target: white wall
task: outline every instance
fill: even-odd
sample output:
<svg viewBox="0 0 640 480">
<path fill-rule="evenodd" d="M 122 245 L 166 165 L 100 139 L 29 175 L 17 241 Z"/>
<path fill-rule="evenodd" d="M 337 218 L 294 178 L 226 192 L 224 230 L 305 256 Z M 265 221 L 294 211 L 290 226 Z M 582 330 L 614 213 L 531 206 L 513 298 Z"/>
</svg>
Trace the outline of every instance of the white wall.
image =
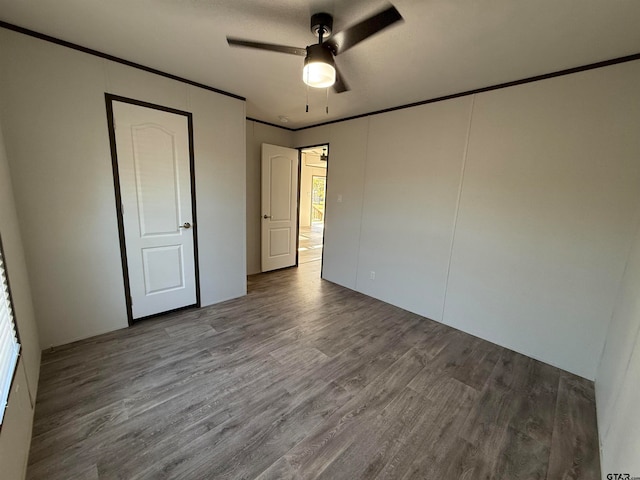
<svg viewBox="0 0 640 480">
<path fill-rule="evenodd" d="M 637 411 L 640 399 L 640 227 L 628 260 L 622 285 L 619 292 L 602 357 L 598 369 L 595 383 L 597 404 L 598 422 L 601 450 L 602 478 L 605 479 L 607 473 L 628 473 L 633 476 L 640 476 L 640 417 Z"/>
<path fill-rule="evenodd" d="M 453 326 L 593 380 L 640 207 L 640 144 L 635 126 L 640 125 L 640 62 L 632 62 L 509 88 L 296 132 L 296 146 L 330 142 L 324 269 L 325 278 Z"/>
<path fill-rule="evenodd" d="M 358 267 L 358 256 L 363 200 L 365 162 L 367 157 L 367 141 L 370 117 L 366 117 L 344 122 L 298 131 L 294 138 L 296 146 L 318 145 L 330 142 L 329 157 L 327 164 L 327 190 L 326 195 L 323 258 L 323 277 L 351 289 L 356 289 L 356 274 Z"/>
<path fill-rule="evenodd" d="M 61 344 L 127 326 L 104 96 L 107 92 L 192 112 L 194 120 L 194 145 L 202 304 L 207 305 L 246 293 L 245 170 L 245 102 L 6 30 L 0 30 L 0 111 L 5 119 L 4 131 L 27 262 L 31 278 L 34 303 L 42 347 Z"/>
<path fill-rule="evenodd" d="M 629 126 L 640 123 L 640 109 L 627 105 L 639 101 L 640 61 L 477 95 L 475 102 L 443 322 L 593 380 L 629 246 L 633 237 L 640 199 L 640 144 Z"/>
<path fill-rule="evenodd" d="M 21 345 L 21 351 L 0 434 L 0 470 L 3 479 L 22 479 L 25 474 L 31 438 L 34 402 L 36 398 L 40 367 L 40 349 L 32 302 L 31 293 L 24 255 L 18 219 L 16 212 L 8 161 L 6 155 L 1 124 L 0 127 L 0 234 L 3 243 L 7 272 L 11 290 L 15 319 L 19 333 Z"/>
<path fill-rule="evenodd" d="M 371 117 L 368 140 L 365 186 L 356 288 L 362 292 L 439 321 L 442 317 L 446 278 L 462 167 L 472 101 L 472 96 L 456 99 Z M 371 271 L 375 272 L 375 281 L 370 279 Z"/>
<path fill-rule="evenodd" d="M 279 128 L 253 121 L 246 120 L 246 205 L 247 257 L 247 275 L 261 272 L 260 250 L 261 232 L 261 214 L 261 144 L 266 143 L 288 147 L 293 147 L 293 132 L 285 129 Z"/>
</svg>

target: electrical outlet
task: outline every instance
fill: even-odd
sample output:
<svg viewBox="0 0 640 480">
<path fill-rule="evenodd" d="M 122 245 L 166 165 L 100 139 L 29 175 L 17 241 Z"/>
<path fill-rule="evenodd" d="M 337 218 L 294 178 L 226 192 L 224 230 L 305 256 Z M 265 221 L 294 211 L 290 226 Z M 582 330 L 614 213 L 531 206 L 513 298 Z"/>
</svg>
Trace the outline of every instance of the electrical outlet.
<svg viewBox="0 0 640 480">
<path fill-rule="evenodd" d="M 370 280 L 375 280 L 376 273 L 374 272 L 376 271 L 370 271 Z"/>
</svg>

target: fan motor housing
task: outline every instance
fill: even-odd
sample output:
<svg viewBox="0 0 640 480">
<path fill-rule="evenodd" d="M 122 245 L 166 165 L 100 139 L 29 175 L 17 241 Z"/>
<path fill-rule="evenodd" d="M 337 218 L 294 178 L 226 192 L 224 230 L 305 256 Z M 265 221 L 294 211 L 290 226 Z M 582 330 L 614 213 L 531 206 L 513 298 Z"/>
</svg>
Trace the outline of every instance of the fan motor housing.
<svg viewBox="0 0 640 480">
<path fill-rule="evenodd" d="M 320 30 L 323 29 L 322 33 L 323 39 L 328 38 L 331 34 L 333 26 L 333 19 L 331 15 L 327 13 L 317 13 L 312 15 L 310 25 L 311 31 L 316 37 L 320 37 Z"/>
<path fill-rule="evenodd" d="M 320 62 L 328 64 L 334 66 L 335 64 L 333 54 L 328 46 L 320 44 L 316 44 L 307 46 L 307 55 L 304 64 L 306 65 L 312 62 Z"/>
</svg>

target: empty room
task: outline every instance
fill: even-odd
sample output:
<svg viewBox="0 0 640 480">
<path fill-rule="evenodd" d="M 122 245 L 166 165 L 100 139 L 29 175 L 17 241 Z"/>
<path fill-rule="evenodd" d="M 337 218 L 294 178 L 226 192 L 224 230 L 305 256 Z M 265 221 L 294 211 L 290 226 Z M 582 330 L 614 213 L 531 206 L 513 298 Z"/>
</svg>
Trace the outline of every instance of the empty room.
<svg viewBox="0 0 640 480">
<path fill-rule="evenodd" d="M 476 479 L 611 480 L 640 478 L 640 1 L 634 0 L 356 0 L 280 0 L 59 0 L 55 2 L 0 0 L 0 471 L 1 480 L 208 479 Z"/>
</svg>

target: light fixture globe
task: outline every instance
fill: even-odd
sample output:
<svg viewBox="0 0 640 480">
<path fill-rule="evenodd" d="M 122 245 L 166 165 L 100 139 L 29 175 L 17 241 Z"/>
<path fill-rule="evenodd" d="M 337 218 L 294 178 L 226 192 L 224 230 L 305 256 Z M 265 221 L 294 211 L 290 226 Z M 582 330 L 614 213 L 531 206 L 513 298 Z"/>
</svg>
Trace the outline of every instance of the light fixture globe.
<svg viewBox="0 0 640 480">
<path fill-rule="evenodd" d="M 303 81 L 308 85 L 315 88 L 326 88 L 331 86 L 335 83 L 336 77 L 336 73 L 333 55 L 327 46 L 320 44 L 307 46 L 307 55 L 305 58 L 303 72 Z"/>
</svg>

